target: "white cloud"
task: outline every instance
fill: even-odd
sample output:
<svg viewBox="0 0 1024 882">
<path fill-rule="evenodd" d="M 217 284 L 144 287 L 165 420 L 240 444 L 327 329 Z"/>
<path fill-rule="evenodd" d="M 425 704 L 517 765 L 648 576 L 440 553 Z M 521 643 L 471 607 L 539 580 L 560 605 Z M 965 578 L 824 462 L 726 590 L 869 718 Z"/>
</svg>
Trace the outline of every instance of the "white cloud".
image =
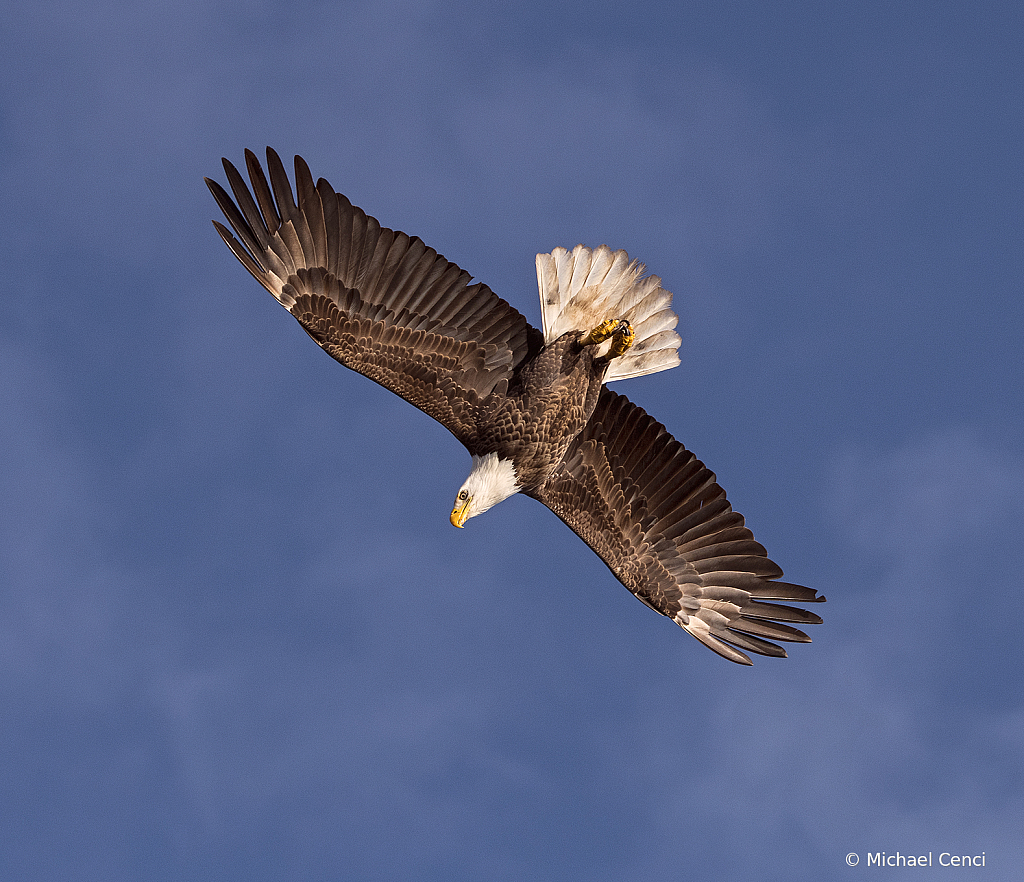
<svg viewBox="0 0 1024 882">
<path fill-rule="evenodd" d="M 674 697 L 662 680 L 665 720 L 649 719 L 642 744 L 667 775 L 653 786 L 660 799 L 654 812 L 662 838 L 685 829 L 696 839 L 691 860 L 748 873 L 751 866 L 762 866 L 766 878 L 830 878 L 845 872 L 845 854 L 875 852 L 986 854 L 989 871 L 1008 879 L 1024 855 L 1018 832 L 1024 822 L 1023 780 L 1017 759 L 1024 750 L 1023 706 L 1013 671 L 1019 667 L 1017 636 L 1005 630 L 1006 644 L 984 639 L 990 621 L 1015 605 L 1020 588 L 1015 563 L 1024 496 L 1024 462 L 967 431 L 951 431 L 882 455 L 848 450 L 837 458 L 831 493 L 834 514 L 857 556 L 869 562 L 854 575 L 842 571 L 852 557 L 837 553 L 829 598 L 813 646 L 795 647 L 785 668 L 758 667 L 744 677 L 714 670 L 698 711 L 704 727 L 695 738 L 669 739 Z M 856 581 L 866 569 L 875 573 L 871 585 Z M 979 620 L 962 631 L 955 626 L 966 618 Z M 979 541 L 991 550 L 977 556 Z"/>
<path fill-rule="evenodd" d="M 872 456 L 855 450 L 842 453 L 835 468 L 834 513 L 846 525 L 849 537 L 872 556 L 884 553 L 890 560 L 908 564 L 946 564 L 974 551 L 978 544 L 1005 537 L 1009 525 L 1019 523 L 1024 513 L 1024 464 L 1005 451 L 984 442 L 977 431 L 953 430 L 889 453 Z"/>
</svg>

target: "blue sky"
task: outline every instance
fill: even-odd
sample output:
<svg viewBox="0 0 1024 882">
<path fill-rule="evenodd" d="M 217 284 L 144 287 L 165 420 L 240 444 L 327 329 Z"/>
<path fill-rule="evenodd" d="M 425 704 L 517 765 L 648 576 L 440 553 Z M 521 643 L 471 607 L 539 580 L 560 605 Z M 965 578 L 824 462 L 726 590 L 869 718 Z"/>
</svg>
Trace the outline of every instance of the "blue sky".
<svg viewBox="0 0 1024 882">
<path fill-rule="evenodd" d="M 5 304 L 0 330 L 0 494 L 0 877 L 19 880 L 544 879 L 905 879 L 942 870 L 867 869 L 869 852 L 986 854 L 985 880 L 1017 879 L 1024 859 L 1024 708 L 1016 620 L 1024 529 L 1024 305 L 1024 66 L 1020 60 L 1021 14 L 1014 3 L 682 4 L 186 3 L 43 3 L 8 9 L 0 96 Z M 812 644 L 746 669 L 726 663 L 637 602 L 550 512 L 515 497 L 457 532 L 447 516 L 470 459 L 441 426 L 325 356 L 222 246 L 209 221 L 218 214 L 201 178 L 265 145 L 293 154 L 385 224 L 420 236 L 539 323 L 533 254 L 580 242 L 624 248 L 663 278 L 681 318 L 681 367 L 618 385 L 709 465 L 786 576 L 829 596 Z"/>
</svg>

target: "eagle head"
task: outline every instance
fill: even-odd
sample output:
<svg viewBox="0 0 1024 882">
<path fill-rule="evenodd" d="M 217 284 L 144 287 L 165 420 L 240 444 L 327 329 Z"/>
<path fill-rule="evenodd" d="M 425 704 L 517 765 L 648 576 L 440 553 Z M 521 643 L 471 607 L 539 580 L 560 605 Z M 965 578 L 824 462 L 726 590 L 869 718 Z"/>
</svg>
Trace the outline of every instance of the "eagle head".
<svg viewBox="0 0 1024 882">
<path fill-rule="evenodd" d="M 492 452 L 483 456 L 473 455 L 473 467 L 468 477 L 458 492 L 450 518 L 451 523 L 457 527 L 462 528 L 467 520 L 486 511 L 494 505 L 521 490 L 517 480 L 513 461 L 509 459 L 499 459 L 497 453 Z"/>
</svg>

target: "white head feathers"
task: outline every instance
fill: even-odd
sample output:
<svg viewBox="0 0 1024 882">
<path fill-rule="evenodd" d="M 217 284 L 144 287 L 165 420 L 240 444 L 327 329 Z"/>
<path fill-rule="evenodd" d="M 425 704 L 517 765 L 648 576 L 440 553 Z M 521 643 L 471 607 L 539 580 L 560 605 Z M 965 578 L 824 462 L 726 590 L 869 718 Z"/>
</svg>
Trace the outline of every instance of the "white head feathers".
<svg viewBox="0 0 1024 882">
<path fill-rule="evenodd" d="M 515 494 L 520 490 L 512 461 L 507 459 L 498 459 L 498 454 L 493 452 L 483 456 L 472 455 L 472 470 L 460 490 L 458 498 L 461 501 L 463 491 L 467 492 L 470 498 L 469 507 L 466 513 L 466 519 L 473 517 L 486 511 L 494 505 Z"/>
</svg>

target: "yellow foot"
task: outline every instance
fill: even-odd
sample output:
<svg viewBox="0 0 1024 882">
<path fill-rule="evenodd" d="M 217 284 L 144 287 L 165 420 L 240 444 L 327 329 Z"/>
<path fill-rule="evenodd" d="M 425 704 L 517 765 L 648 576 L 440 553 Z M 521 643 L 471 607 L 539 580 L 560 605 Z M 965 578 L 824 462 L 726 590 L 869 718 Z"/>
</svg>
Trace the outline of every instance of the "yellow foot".
<svg viewBox="0 0 1024 882">
<path fill-rule="evenodd" d="M 584 345 L 600 344 L 615 334 L 620 324 L 618 320 L 612 319 L 608 319 L 592 330 L 580 341 Z"/>
<path fill-rule="evenodd" d="M 612 358 L 623 355 L 633 344 L 635 339 L 635 333 L 631 324 L 623 319 L 610 319 L 603 322 L 587 334 L 580 342 L 584 345 L 600 344 L 610 338 L 614 338 L 607 357 Z"/>
<path fill-rule="evenodd" d="M 633 345 L 635 338 L 635 332 L 632 326 L 629 322 L 622 320 L 617 327 L 609 354 L 610 358 L 618 357 L 624 354 Z"/>
</svg>

